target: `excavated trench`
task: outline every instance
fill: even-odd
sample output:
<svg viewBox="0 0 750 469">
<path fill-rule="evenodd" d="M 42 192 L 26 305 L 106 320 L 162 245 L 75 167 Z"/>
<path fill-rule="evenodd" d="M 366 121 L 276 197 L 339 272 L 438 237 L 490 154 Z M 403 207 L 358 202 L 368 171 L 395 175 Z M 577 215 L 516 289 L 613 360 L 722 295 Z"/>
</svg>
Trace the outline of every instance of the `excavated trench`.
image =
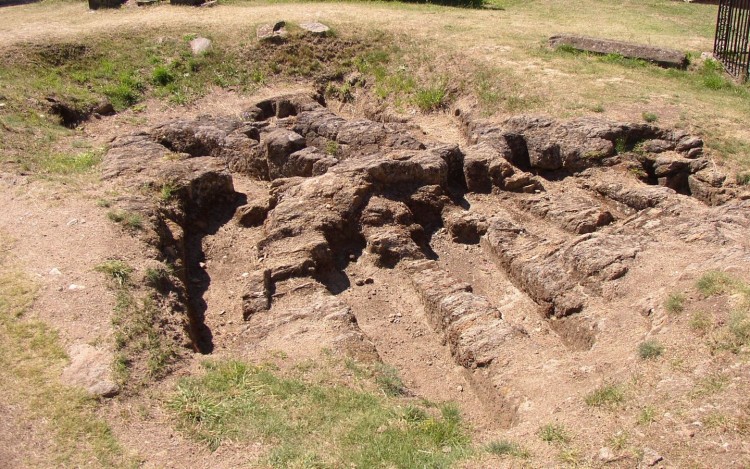
<svg viewBox="0 0 750 469">
<path fill-rule="evenodd" d="M 403 357 L 413 351 L 420 360 L 430 360 L 430 347 L 443 347 L 461 369 L 464 380 L 500 423 L 510 426 L 516 419 L 518 396 L 506 390 L 504 371 L 509 350 L 531 350 L 548 342 L 530 331 L 530 322 L 540 318 L 569 351 L 585 351 L 595 346 L 601 307 L 614 297 L 630 269 L 646 259 L 663 237 L 687 240 L 704 232 L 693 220 L 701 218 L 713 233 L 700 241 L 718 244 L 746 227 L 747 215 L 726 222 L 728 213 L 741 213 L 749 202 L 735 197 L 736 189 L 702 157 L 702 142 L 697 137 L 649 125 L 582 119 L 564 122 L 521 115 L 498 124 L 476 120 L 468 111 L 455 111 L 465 139 L 460 144 L 425 138 L 406 125 L 342 118 L 329 110 L 320 97 L 298 94 L 266 99 L 241 111 L 242 118 L 211 116 L 167 122 L 145 132 L 116 139 L 105 160 L 105 178 L 177 188 L 172 203 L 154 206 L 160 252 L 165 260 L 175 266 L 195 348 L 208 353 L 213 347 L 205 297 L 215 281 L 226 281 L 231 294 L 211 293 L 223 310 L 232 311 L 257 344 L 304 322 L 294 335 L 304 349 L 306 334 L 347 355 L 399 363 L 400 368 L 414 366 Z M 410 343 L 404 343 L 389 327 L 402 319 L 409 325 Z M 233 177 L 249 190 L 236 193 Z M 415 385 L 428 390 L 428 382 Z"/>
</svg>

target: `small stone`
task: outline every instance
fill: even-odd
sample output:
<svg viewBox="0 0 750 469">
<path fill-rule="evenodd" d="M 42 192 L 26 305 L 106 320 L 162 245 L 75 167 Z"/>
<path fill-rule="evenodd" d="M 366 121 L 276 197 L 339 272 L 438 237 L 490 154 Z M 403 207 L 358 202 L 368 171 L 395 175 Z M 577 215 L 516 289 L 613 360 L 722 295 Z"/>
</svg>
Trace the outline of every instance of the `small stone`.
<svg viewBox="0 0 750 469">
<path fill-rule="evenodd" d="M 447 454 L 452 452 L 452 447 L 450 446 L 445 446 L 441 448 L 442 452 Z"/>
<path fill-rule="evenodd" d="M 365 283 L 366 282 L 362 279 L 358 279 L 355 281 L 355 285 L 359 286 L 363 286 Z"/>
<path fill-rule="evenodd" d="M 209 51 L 212 47 L 212 42 L 210 39 L 199 37 L 191 40 L 189 44 L 193 55 L 196 56 L 202 55 Z"/>
<path fill-rule="evenodd" d="M 369 277 L 364 280 L 365 285 L 366 284 L 372 284 L 374 283 L 374 279 L 373 279 Z"/>
<path fill-rule="evenodd" d="M 67 226 L 72 226 L 77 224 L 78 223 L 78 219 L 74 218 L 67 222 Z"/>
<path fill-rule="evenodd" d="M 223 315 L 227 312 L 225 310 L 221 310 L 219 313 L 219 315 Z"/>
<path fill-rule="evenodd" d="M 75 284 L 70 284 L 68 288 L 68 290 L 74 291 L 75 290 L 81 290 L 85 288 L 84 286 Z"/>
<path fill-rule="evenodd" d="M 459 385 L 457 388 L 458 392 L 463 392 L 464 389 L 463 386 Z"/>
<path fill-rule="evenodd" d="M 311 23 L 303 23 L 299 26 L 306 31 L 315 35 L 324 35 L 330 32 L 330 28 L 322 23 L 316 22 Z"/>
<path fill-rule="evenodd" d="M 246 278 L 249 277 L 250 274 L 247 272 L 245 272 L 241 274 L 242 278 Z"/>
<path fill-rule="evenodd" d="M 49 271 L 49 275 L 55 276 L 59 276 L 62 275 L 60 270 L 58 268 L 54 268 Z"/>
<path fill-rule="evenodd" d="M 648 447 L 644 447 L 643 452 L 643 457 L 642 462 L 647 466 L 655 466 L 659 462 L 663 460 L 663 457 L 653 449 Z"/>
<path fill-rule="evenodd" d="M 284 41 L 287 35 L 286 24 L 284 21 L 279 21 L 274 24 L 264 24 L 259 26 L 256 31 L 257 40 L 279 43 Z"/>
<path fill-rule="evenodd" d="M 105 351 L 86 344 L 73 345 L 69 352 L 72 361 L 63 371 L 61 379 L 65 384 L 83 387 L 93 396 L 111 397 L 119 393 L 119 386 L 111 379 L 111 356 Z"/>
<path fill-rule="evenodd" d="M 607 447 L 601 447 L 598 453 L 598 459 L 603 462 L 606 462 L 604 463 L 615 461 L 616 457 L 611 449 Z"/>
<path fill-rule="evenodd" d="M 356 255 L 354 254 L 350 254 L 349 256 L 349 260 L 352 261 L 356 261 Z"/>
</svg>

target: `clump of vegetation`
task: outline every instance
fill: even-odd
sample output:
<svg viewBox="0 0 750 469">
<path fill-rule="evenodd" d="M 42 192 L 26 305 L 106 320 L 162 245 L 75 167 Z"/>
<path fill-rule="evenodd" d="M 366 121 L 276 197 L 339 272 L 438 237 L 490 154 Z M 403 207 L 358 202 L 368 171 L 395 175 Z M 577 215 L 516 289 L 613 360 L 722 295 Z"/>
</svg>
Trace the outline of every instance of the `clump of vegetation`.
<svg viewBox="0 0 750 469">
<path fill-rule="evenodd" d="M 730 380 L 729 376 L 719 373 L 707 376 L 699 381 L 691 392 L 691 397 L 702 397 L 715 394 L 725 388 L 729 384 Z"/>
<path fill-rule="evenodd" d="M 680 313 L 684 311 L 685 307 L 686 297 L 684 294 L 677 292 L 669 294 L 665 303 L 665 308 L 669 313 L 674 314 Z"/>
<path fill-rule="evenodd" d="M 398 374 L 398 371 L 393 367 L 386 364 L 380 364 L 374 368 L 374 375 L 376 384 L 389 396 L 397 396 L 406 394 L 407 390 L 402 380 Z"/>
<path fill-rule="evenodd" d="M 100 163 L 102 158 L 102 150 L 90 150 L 74 154 L 53 154 L 41 159 L 40 170 L 46 174 L 66 175 L 85 174 Z"/>
<path fill-rule="evenodd" d="M 642 342 L 638 347 L 638 354 L 640 358 L 644 360 L 653 359 L 657 358 L 662 355 L 664 349 L 663 345 L 656 340 L 652 339 Z"/>
<path fill-rule="evenodd" d="M 445 467 L 467 455 L 469 442 L 457 408 L 449 403 L 434 409 L 415 405 L 401 406 L 398 400 L 338 385 L 311 384 L 302 380 L 283 378 L 267 368 L 236 361 L 204 362 L 206 373 L 202 376 L 182 380 L 168 403 L 185 432 L 214 449 L 224 441 L 243 441 L 260 439 L 271 447 L 266 463 L 273 467 L 294 467 L 302 465 L 353 467 Z"/>
<path fill-rule="evenodd" d="M 346 359 L 345 364 L 346 368 L 353 372 L 356 377 L 363 379 L 369 379 L 373 380 L 380 390 L 387 396 L 395 397 L 396 396 L 407 395 L 408 391 L 399 375 L 397 369 L 384 363 L 368 364 L 363 364 L 352 359 Z"/>
<path fill-rule="evenodd" d="M 704 62 L 699 74 L 700 74 L 703 86 L 709 89 L 716 90 L 728 88 L 731 88 L 735 85 L 724 76 L 723 67 L 717 60 L 709 59 Z"/>
<path fill-rule="evenodd" d="M 161 290 L 165 288 L 169 281 L 171 273 L 169 269 L 165 267 L 160 266 L 154 268 L 152 267 L 145 270 L 144 276 L 144 280 L 145 284 L 153 288 Z"/>
<path fill-rule="evenodd" d="M 117 287 L 124 288 L 130 282 L 130 274 L 134 271 L 128 264 L 121 260 L 115 259 L 110 259 L 95 267 L 96 271 L 104 273 L 112 280 L 113 280 Z"/>
<path fill-rule="evenodd" d="M 698 311 L 693 314 L 690 320 L 690 325 L 691 329 L 700 335 L 704 334 L 710 329 L 712 325 L 712 321 L 709 315 L 702 311 Z"/>
<path fill-rule="evenodd" d="M 642 409 L 638 416 L 637 421 L 638 425 L 649 425 L 656 421 L 656 409 L 650 406 L 647 406 Z"/>
<path fill-rule="evenodd" d="M 414 102 L 421 111 L 425 112 L 429 112 L 437 110 L 443 107 L 447 104 L 448 94 L 446 83 L 444 82 L 433 86 L 421 87 L 416 90 L 414 97 Z"/>
<path fill-rule="evenodd" d="M 551 444 L 554 443 L 559 443 L 566 444 L 570 442 L 571 438 L 568 432 L 562 424 L 554 424 L 550 423 L 543 426 L 538 430 L 538 434 L 541 440 Z"/>
<path fill-rule="evenodd" d="M 615 150 L 617 154 L 625 153 L 627 150 L 627 142 L 625 138 L 623 137 L 618 137 L 615 141 Z"/>
<path fill-rule="evenodd" d="M 144 222 L 143 218 L 140 214 L 122 210 L 116 210 L 108 212 L 107 217 L 112 221 L 121 225 L 131 231 L 138 231 L 144 229 Z"/>
<path fill-rule="evenodd" d="M 702 294 L 706 296 L 712 296 L 727 292 L 734 284 L 733 279 L 725 273 L 720 271 L 709 271 L 702 275 L 696 282 L 696 289 Z"/>
<path fill-rule="evenodd" d="M 650 112 L 643 112 L 642 116 L 645 121 L 649 123 L 654 123 L 658 121 L 658 115 L 654 113 Z"/>
<path fill-rule="evenodd" d="M 593 407 L 601 407 L 613 409 L 625 402 L 625 393 L 622 386 L 613 384 L 606 384 L 594 390 L 585 397 L 586 404 Z"/>
<path fill-rule="evenodd" d="M 521 459 L 527 459 L 531 457 L 531 453 L 528 450 L 513 442 L 505 440 L 490 442 L 486 447 L 486 451 L 497 456 L 509 456 Z"/>
<path fill-rule="evenodd" d="M 742 185 L 750 185 L 750 171 L 741 171 L 736 174 L 735 179 L 737 184 Z"/>
<path fill-rule="evenodd" d="M 166 375 L 170 366 L 178 356 L 177 344 L 170 337 L 174 336 L 181 337 L 181 331 L 170 330 L 163 312 L 158 306 L 154 298 L 150 296 L 139 302 L 130 291 L 122 289 L 117 292 L 116 303 L 112 320 L 115 332 L 114 337 L 116 355 L 114 368 L 121 383 L 136 386 L 147 379 L 158 379 Z M 140 375 L 133 379 L 134 372 Z"/>
<path fill-rule="evenodd" d="M 176 77 L 172 70 L 164 66 L 159 66 L 154 69 L 152 76 L 153 83 L 159 86 L 165 86 L 175 81 Z"/>
</svg>

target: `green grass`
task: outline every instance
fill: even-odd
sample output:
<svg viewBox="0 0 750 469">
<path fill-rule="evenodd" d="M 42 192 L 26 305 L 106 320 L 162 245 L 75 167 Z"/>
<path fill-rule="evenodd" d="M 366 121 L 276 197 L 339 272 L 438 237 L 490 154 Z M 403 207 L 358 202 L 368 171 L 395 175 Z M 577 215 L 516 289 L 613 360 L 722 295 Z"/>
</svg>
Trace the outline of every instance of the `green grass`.
<svg viewBox="0 0 750 469">
<path fill-rule="evenodd" d="M 708 297 L 723 294 L 732 295 L 733 303 L 729 316 L 729 320 L 724 325 L 712 329 L 709 345 L 713 351 L 729 351 L 736 354 L 743 353 L 750 345 L 750 285 L 719 271 L 708 271 L 696 283 L 696 289 L 702 294 Z M 712 324 L 703 324 L 700 317 L 695 319 L 695 323 L 690 325 L 705 332 L 710 328 Z"/>
<path fill-rule="evenodd" d="M 43 434 L 44 451 L 36 453 L 33 447 L 22 453 L 30 458 L 27 462 L 36 467 L 137 467 L 137 462 L 122 448 L 107 423 L 98 416 L 99 403 L 82 390 L 65 386 L 60 383 L 59 376 L 68 359 L 56 332 L 43 322 L 23 318 L 34 299 L 37 286 L 23 274 L 9 266 L 8 259 L 0 259 L 0 378 L 4 388 L 0 393 L 0 404 L 17 406 L 25 428 L 32 428 Z"/>
<path fill-rule="evenodd" d="M 120 384 L 130 389 L 163 377 L 169 372 L 178 355 L 177 341 L 183 336 L 185 330 L 175 330 L 174 325 L 166 315 L 166 310 L 159 304 L 157 295 L 148 295 L 140 301 L 136 296 L 135 285 L 130 281 L 134 269 L 122 260 L 112 259 L 99 264 L 95 270 L 104 274 L 111 280 L 115 293 L 115 303 L 112 321 L 115 353 L 113 369 Z M 167 269 L 148 269 L 143 277 L 149 286 L 160 287 L 169 275 Z"/>
<path fill-rule="evenodd" d="M 107 213 L 107 217 L 113 222 L 121 225 L 125 228 L 131 231 L 139 231 L 144 229 L 144 218 L 138 213 L 121 210 L 114 210 Z"/>
<path fill-rule="evenodd" d="M 730 276 L 723 272 L 719 271 L 708 271 L 698 279 L 695 286 L 698 291 L 705 296 L 712 296 L 725 293 L 731 289 L 735 282 Z"/>
<path fill-rule="evenodd" d="M 664 346 L 656 340 L 652 339 L 643 342 L 639 344 L 638 349 L 638 354 L 640 358 L 644 360 L 648 360 L 657 358 L 662 355 L 664 351 Z"/>
<path fill-rule="evenodd" d="M 183 431 L 214 449 L 226 441 L 261 441 L 271 447 L 265 458 L 267 464 L 273 467 L 447 467 L 469 454 L 469 440 L 456 407 L 448 404 L 436 409 L 339 385 L 312 384 L 298 379 L 289 379 L 278 375 L 269 369 L 236 361 L 204 362 L 204 376 L 183 379 L 178 385 L 168 404 Z"/>
<path fill-rule="evenodd" d="M 642 115 L 643 119 L 648 123 L 654 123 L 658 121 L 658 115 L 654 113 L 650 112 L 644 112 Z"/>
<path fill-rule="evenodd" d="M 540 427 L 537 433 L 541 440 L 550 444 L 555 443 L 568 444 L 571 440 L 571 436 L 565 427 L 561 424 L 554 424 L 550 423 Z"/>
<path fill-rule="evenodd" d="M 682 293 L 676 292 L 670 294 L 667 298 L 665 302 L 665 308 L 668 313 L 675 314 L 683 312 L 685 308 L 686 296 Z"/>
<path fill-rule="evenodd" d="M 689 325 L 693 331 L 700 335 L 704 335 L 707 331 L 711 329 L 713 322 L 709 314 L 703 311 L 699 311 L 694 313 L 691 317 Z"/>
<path fill-rule="evenodd" d="M 730 384 L 730 377 L 724 374 L 713 374 L 701 379 L 694 387 L 690 394 L 694 398 L 698 398 L 713 395 L 725 389 Z"/>
<path fill-rule="evenodd" d="M 602 408 L 615 409 L 625 402 L 625 391 L 621 385 L 607 384 L 596 389 L 587 395 L 585 397 L 585 401 L 588 406 Z"/>
<path fill-rule="evenodd" d="M 117 287 L 122 288 L 126 287 L 129 283 L 130 279 L 130 275 L 133 271 L 133 268 L 128 265 L 124 261 L 116 259 L 112 259 L 104 262 L 95 267 L 96 271 L 103 273 L 113 281 Z"/>
<path fill-rule="evenodd" d="M 639 425 L 646 426 L 656 421 L 656 409 L 650 406 L 645 406 L 639 413 L 637 418 L 637 422 Z"/>
<path fill-rule="evenodd" d="M 432 112 L 445 107 L 448 101 L 448 90 L 445 82 L 436 85 L 418 88 L 415 92 L 414 97 L 414 102 L 421 111 L 426 112 Z"/>
<path fill-rule="evenodd" d="M 40 171 L 47 174 L 66 175 L 84 174 L 90 171 L 100 163 L 102 159 L 103 151 L 99 150 L 92 150 L 74 154 L 53 154 L 40 160 Z"/>
<path fill-rule="evenodd" d="M 497 456 L 509 456 L 521 459 L 527 459 L 531 457 L 531 453 L 526 449 L 520 446 L 519 444 L 505 440 L 495 441 L 489 443 L 486 447 L 486 451 Z"/>
</svg>

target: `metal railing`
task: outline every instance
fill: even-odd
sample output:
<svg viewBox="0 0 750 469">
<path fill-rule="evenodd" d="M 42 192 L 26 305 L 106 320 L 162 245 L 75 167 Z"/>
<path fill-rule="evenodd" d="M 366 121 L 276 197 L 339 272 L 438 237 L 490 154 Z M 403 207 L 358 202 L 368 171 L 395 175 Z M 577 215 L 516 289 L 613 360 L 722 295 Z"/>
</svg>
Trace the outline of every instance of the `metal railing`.
<svg viewBox="0 0 750 469">
<path fill-rule="evenodd" d="M 728 73 L 741 80 L 747 80 L 750 66 L 750 51 L 749 47 L 750 29 L 750 0 L 720 0 L 719 7 L 714 48 L 714 57 L 722 63 Z"/>
</svg>

